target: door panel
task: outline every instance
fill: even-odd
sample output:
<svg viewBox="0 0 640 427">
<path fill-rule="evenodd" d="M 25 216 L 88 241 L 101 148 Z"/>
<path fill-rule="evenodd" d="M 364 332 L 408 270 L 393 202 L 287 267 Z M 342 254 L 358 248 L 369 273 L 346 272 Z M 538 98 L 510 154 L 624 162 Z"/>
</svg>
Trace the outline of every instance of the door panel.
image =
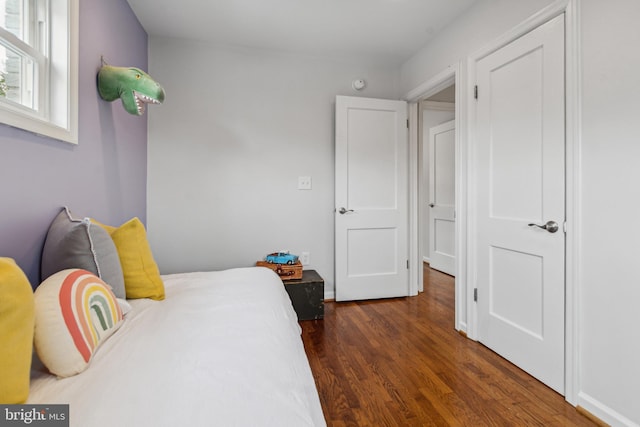
<svg viewBox="0 0 640 427">
<path fill-rule="evenodd" d="M 388 142 L 396 140 L 396 124 L 397 118 L 395 112 L 366 109 L 349 108 L 347 112 L 348 127 L 347 132 L 347 185 L 349 208 L 354 209 L 395 209 L 397 205 L 397 149 L 396 145 Z"/>
<path fill-rule="evenodd" d="M 475 147 L 477 238 L 478 337 L 480 341 L 560 393 L 564 393 L 564 249 L 565 239 L 562 227 L 565 217 L 564 153 L 565 147 L 564 103 L 564 17 L 554 19 L 477 62 L 477 76 L 478 94 L 476 116 L 477 141 Z M 542 225 L 551 220 L 558 222 L 560 230 L 554 233 L 529 224 Z"/>
<path fill-rule="evenodd" d="M 519 252 L 504 248 L 490 247 L 490 264 L 493 268 L 491 282 L 493 289 L 491 290 L 490 311 L 491 315 L 529 335 L 537 339 L 542 338 L 542 318 L 540 314 L 543 310 L 542 302 L 543 288 L 543 257 L 535 255 Z M 513 301 L 524 300 L 527 304 L 513 304 Z M 509 266 L 509 268 L 500 268 L 495 266 Z"/>
<path fill-rule="evenodd" d="M 430 267 L 451 275 L 455 274 L 455 121 L 453 120 L 429 129 L 429 133 L 430 209 L 430 240 L 429 245 Z"/>
<path fill-rule="evenodd" d="M 409 292 L 408 273 L 408 163 L 407 106 L 405 102 L 399 101 L 338 96 L 336 102 L 335 207 L 336 301 L 406 296 Z"/>
<path fill-rule="evenodd" d="M 397 240 L 397 228 L 368 228 L 356 229 L 354 228 L 347 231 L 347 244 L 348 250 L 347 275 L 351 278 L 376 275 L 391 275 L 397 272 L 396 252 Z M 379 248 L 375 251 L 369 250 L 372 247 Z"/>
</svg>

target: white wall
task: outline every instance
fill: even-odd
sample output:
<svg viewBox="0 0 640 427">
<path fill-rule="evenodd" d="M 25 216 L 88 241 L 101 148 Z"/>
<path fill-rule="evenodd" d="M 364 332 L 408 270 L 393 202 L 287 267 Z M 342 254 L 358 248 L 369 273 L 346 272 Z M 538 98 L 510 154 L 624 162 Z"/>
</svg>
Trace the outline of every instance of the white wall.
<svg viewBox="0 0 640 427">
<path fill-rule="evenodd" d="M 485 45 L 531 15 L 554 1 L 552 0 L 478 0 L 468 11 L 447 27 L 433 40 L 404 64 L 401 69 L 401 93 L 405 94 L 467 56 L 470 53 Z"/>
<path fill-rule="evenodd" d="M 640 333 L 636 327 L 640 289 L 640 271 L 637 260 L 640 255 L 640 199 L 637 188 L 640 181 L 640 89 L 638 74 L 640 67 L 640 30 L 636 21 L 640 13 L 640 3 L 636 0 L 578 0 L 581 26 L 582 84 L 582 118 L 578 185 L 580 189 L 578 212 L 580 218 L 577 290 L 578 294 L 578 404 L 612 425 L 640 426 L 640 407 L 637 400 L 640 395 Z M 450 26 L 435 40 L 403 65 L 401 72 L 401 89 L 404 94 L 481 48 L 551 2 L 547 1 L 480 0 L 473 8 Z"/>
<path fill-rule="evenodd" d="M 640 234 L 640 117 L 640 86 L 638 76 L 640 68 L 640 29 L 638 22 L 640 3 L 636 0 L 582 0 L 581 7 L 583 80 L 582 101 L 582 213 L 580 276 L 580 367 L 581 399 L 585 404 L 592 400 L 640 425 L 640 333 L 637 327 L 640 296 L 640 271 L 638 267 Z"/>
<path fill-rule="evenodd" d="M 149 113 L 148 176 L 148 233 L 154 254 L 163 273 L 218 269 L 252 265 L 271 251 L 287 248 L 294 253 L 309 251 L 311 264 L 325 279 L 325 293 L 333 296 L 334 266 L 334 107 L 336 95 L 356 95 L 397 99 L 399 95 L 399 69 L 356 59 L 344 60 L 294 56 L 281 53 L 215 46 L 184 40 L 150 38 L 150 74 L 165 87 L 167 95 L 165 103 Z M 312 176 L 312 191 L 297 190 L 298 176 Z M 360 77 L 367 80 L 367 89 L 357 93 L 351 88 L 352 80 Z"/>
</svg>

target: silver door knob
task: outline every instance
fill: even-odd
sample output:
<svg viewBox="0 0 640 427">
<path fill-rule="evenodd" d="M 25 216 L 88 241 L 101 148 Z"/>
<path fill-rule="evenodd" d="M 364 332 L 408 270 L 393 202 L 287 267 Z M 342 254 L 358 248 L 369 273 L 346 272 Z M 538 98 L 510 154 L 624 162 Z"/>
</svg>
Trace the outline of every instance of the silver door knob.
<svg viewBox="0 0 640 427">
<path fill-rule="evenodd" d="M 557 222 L 553 221 L 549 221 L 543 225 L 541 225 L 533 223 L 528 224 L 529 227 L 537 227 L 545 230 L 549 232 L 550 233 L 554 233 L 558 231 L 559 230 L 559 226 Z"/>
<path fill-rule="evenodd" d="M 341 214 L 344 214 L 348 212 L 355 212 L 351 209 L 348 209 L 348 210 L 343 207 L 341 207 L 338 212 Z"/>
</svg>

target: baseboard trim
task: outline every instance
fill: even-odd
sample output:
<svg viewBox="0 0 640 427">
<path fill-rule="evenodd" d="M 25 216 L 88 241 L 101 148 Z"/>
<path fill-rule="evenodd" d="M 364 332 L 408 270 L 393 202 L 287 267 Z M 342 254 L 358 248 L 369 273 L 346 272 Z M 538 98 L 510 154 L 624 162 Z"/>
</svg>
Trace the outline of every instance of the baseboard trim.
<svg viewBox="0 0 640 427">
<path fill-rule="evenodd" d="M 580 406 L 577 406 L 576 409 L 579 413 L 587 418 L 599 426 L 604 427 L 609 427 L 609 425 L 599 418 L 584 408 Z"/>
<path fill-rule="evenodd" d="M 578 395 L 578 402 L 576 406 L 581 413 L 591 419 L 599 425 L 604 426 L 609 426 L 613 425 L 617 426 L 634 427 L 638 427 L 639 425 L 591 396 L 581 391 Z"/>
</svg>

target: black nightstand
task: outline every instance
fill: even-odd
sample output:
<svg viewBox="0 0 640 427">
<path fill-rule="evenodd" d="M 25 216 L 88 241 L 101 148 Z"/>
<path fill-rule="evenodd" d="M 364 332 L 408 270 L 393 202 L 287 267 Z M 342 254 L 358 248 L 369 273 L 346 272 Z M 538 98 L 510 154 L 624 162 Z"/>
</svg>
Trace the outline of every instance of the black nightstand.
<svg viewBox="0 0 640 427">
<path fill-rule="evenodd" d="M 322 319 L 324 315 L 324 281 L 315 270 L 303 270 L 302 279 L 296 280 L 289 280 L 283 281 L 285 289 L 290 297 L 293 306 L 298 316 L 298 320 L 305 320 Z"/>
</svg>

